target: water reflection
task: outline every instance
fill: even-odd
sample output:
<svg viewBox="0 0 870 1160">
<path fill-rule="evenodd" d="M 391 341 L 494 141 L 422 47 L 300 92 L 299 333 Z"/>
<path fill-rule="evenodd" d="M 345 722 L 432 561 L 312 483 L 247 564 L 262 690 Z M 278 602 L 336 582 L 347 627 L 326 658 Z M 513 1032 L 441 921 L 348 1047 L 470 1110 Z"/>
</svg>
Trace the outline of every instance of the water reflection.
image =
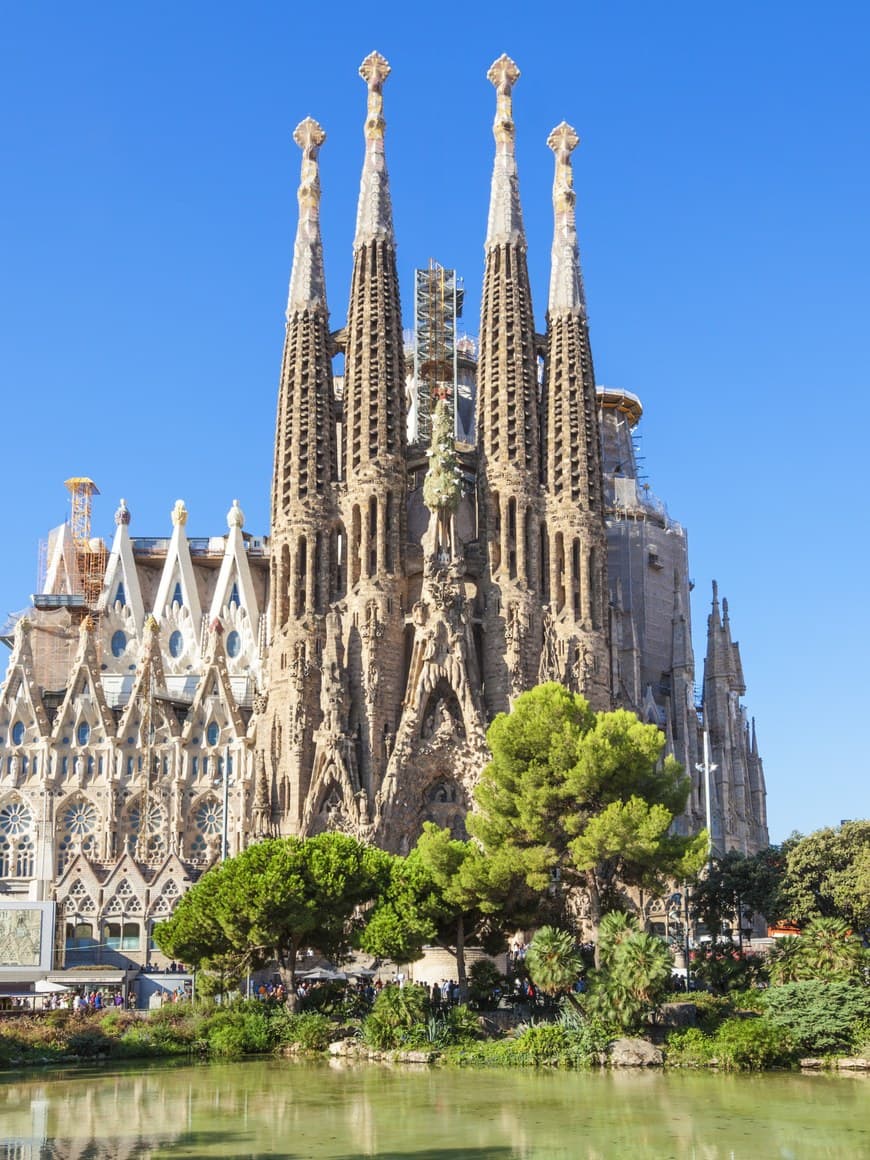
<svg viewBox="0 0 870 1160">
<path fill-rule="evenodd" d="M 238 1064 L 147 1068 L 6 1079 L 0 1083 L 0 1160 L 163 1160 L 226 1157 L 349 1160 L 600 1160 L 611 1157 L 739 1160 L 756 1157 L 849 1159 L 870 1156 L 870 1081 L 866 1076 L 770 1075 L 761 1077 L 685 1074 L 473 1072 L 281 1061 Z"/>
</svg>

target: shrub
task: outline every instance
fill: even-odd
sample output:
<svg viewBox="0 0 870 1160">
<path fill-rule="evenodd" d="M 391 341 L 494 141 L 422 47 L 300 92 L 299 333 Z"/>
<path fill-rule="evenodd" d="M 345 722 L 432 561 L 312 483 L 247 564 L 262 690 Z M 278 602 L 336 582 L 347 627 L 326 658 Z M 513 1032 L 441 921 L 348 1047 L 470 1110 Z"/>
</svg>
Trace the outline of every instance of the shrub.
<svg viewBox="0 0 870 1160">
<path fill-rule="evenodd" d="M 376 998 L 371 1013 L 362 1021 L 361 1036 L 366 1045 L 376 1050 L 390 1050 L 408 1043 L 408 1034 L 415 1025 L 426 1023 L 430 1013 L 430 1004 L 426 990 L 417 986 L 409 985 L 404 987 L 388 986 L 383 988 Z"/>
<path fill-rule="evenodd" d="M 469 1004 L 479 1010 L 489 1009 L 497 1005 L 497 993 L 504 989 L 506 982 L 505 978 L 498 970 L 494 963 L 487 959 L 480 959 L 472 964 L 469 975 Z"/>
<path fill-rule="evenodd" d="M 802 981 L 771 988 L 762 996 L 767 1020 L 775 1026 L 786 1029 L 802 1054 L 809 1055 L 848 1051 L 861 1045 L 870 1021 L 870 988 L 860 984 L 838 981 L 826 983 L 815 981 Z"/>
<path fill-rule="evenodd" d="M 252 1010 L 242 1007 L 225 1010 L 211 1020 L 207 1034 L 209 1051 L 220 1056 L 234 1058 L 247 1054 L 261 1053 L 270 1050 L 272 1043 L 272 1036 L 268 1014 L 261 1010 Z"/>
<path fill-rule="evenodd" d="M 670 1065 L 685 1067 L 693 1067 L 706 1066 L 713 1062 L 714 1056 L 713 1038 L 698 1028 L 687 1028 L 689 1029 L 672 1031 L 668 1036 L 665 1047 L 666 1062 Z"/>
<path fill-rule="evenodd" d="M 744 1019 L 736 1018 L 725 1021 L 719 1029 L 712 1041 L 713 1054 L 721 1067 L 737 1070 L 759 1070 L 767 1068 L 790 1066 L 796 1058 L 795 1046 L 788 1032 L 783 1028 L 775 1026 L 762 1017 Z"/>
<path fill-rule="evenodd" d="M 766 979 L 766 967 L 764 959 L 759 955 L 751 953 L 741 953 L 739 948 L 730 943 L 716 943 L 704 948 L 699 948 L 694 954 L 692 969 L 695 977 L 717 995 L 724 995 L 729 992 L 747 989 Z"/>
<path fill-rule="evenodd" d="M 592 988 L 586 1003 L 588 1010 L 604 1024 L 627 1032 L 639 1028 L 651 1012 L 666 998 L 671 977 L 672 959 L 664 940 L 640 931 L 633 916 L 612 912 L 603 918 L 600 927 L 599 947 L 601 967 L 592 977 Z"/>
<path fill-rule="evenodd" d="M 327 1016 L 315 1011 L 296 1013 L 278 1011 L 274 1014 L 271 1021 L 273 1041 L 278 1044 L 290 1044 L 298 1046 L 302 1051 L 319 1052 L 325 1050 L 333 1037 L 333 1024 Z"/>
</svg>

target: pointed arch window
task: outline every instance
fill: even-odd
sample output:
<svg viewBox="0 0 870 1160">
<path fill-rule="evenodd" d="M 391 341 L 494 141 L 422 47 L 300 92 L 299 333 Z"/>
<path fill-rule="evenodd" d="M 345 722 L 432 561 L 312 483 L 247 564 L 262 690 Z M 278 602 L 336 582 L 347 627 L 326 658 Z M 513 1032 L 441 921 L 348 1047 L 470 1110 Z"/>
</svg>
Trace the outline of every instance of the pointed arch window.
<svg viewBox="0 0 870 1160">
<path fill-rule="evenodd" d="M 180 608 L 184 603 L 181 582 L 177 581 L 174 589 L 171 604 L 177 604 Z"/>
<path fill-rule="evenodd" d="M 126 596 L 124 584 L 123 582 L 119 582 L 116 591 L 114 599 L 114 603 L 122 607 L 126 607 Z"/>
<path fill-rule="evenodd" d="M 174 658 L 180 657 L 184 648 L 184 640 L 182 632 L 176 629 L 170 635 L 168 645 L 170 655 Z"/>
<path fill-rule="evenodd" d="M 239 593 L 238 584 L 234 582 L 232 588 L 229 599 L 228 604 L 229 607 L 240 607 L 241 602 Z"/>
<path fill-rule="evenodd" d="M 19 746 L 23 743 L 25 734 L 25 726 L 20 720 L 16 721 L 12 729 L 12 741 L 15 746 Z"/>
</svg>

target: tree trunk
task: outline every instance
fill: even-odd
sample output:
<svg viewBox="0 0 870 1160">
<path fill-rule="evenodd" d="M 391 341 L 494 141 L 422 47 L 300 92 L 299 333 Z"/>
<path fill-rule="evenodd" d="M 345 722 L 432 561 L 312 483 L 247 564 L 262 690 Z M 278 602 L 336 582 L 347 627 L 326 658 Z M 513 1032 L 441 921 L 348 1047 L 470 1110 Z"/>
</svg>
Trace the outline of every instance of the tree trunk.
<svg viewBox="0 0 870 1160">
<path fill-rule="evenodd" d="M 286 984 L 287 990 L 286 1005 L 289 1011 L 294 1013 L 298 1010 L 299 1000 L 296 984 L 296 972 L 297 950 L 296 946 L 291 946 L 287 954 L 278 959 L 282 969 L 282 976 L 286 976 Z"/>
<path fill-rule="evenodd" d="M 598 935 L 601 918 L 601 902 L 597 879 L 594 870 L 588 870 L 586 876 L 586 884 L 589 897 L 590 909 L 589 920 L 593 929 L 594 949 L 594 964 L 597 970 L 600 966 L 599 939 Z"/>
<path fill-rule="evenodd" d="M 465 942 L 463 918 L 461 916 L 457 919 L 455 953 L 457 968 L 457 978 L 460 1002 L 464 1004 L 467 1000 L 467 980 L 465 958 Z"/>
</svg>

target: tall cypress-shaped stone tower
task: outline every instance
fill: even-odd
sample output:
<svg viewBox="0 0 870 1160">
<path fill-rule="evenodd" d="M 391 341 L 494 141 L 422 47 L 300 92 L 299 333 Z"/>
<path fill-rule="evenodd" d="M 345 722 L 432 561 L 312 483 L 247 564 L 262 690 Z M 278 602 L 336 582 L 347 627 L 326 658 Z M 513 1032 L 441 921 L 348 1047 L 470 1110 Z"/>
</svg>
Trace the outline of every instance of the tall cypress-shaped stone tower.
<svg viewBox="0 0 870 1160">
<path fill-rule="evenodd" d="M 493 129 L 496 145 L 487 230 L 478 362 L 478 476 L 481 533 L 488 548 L 483 586 L 484 696 L 490 714 L 508 709 L 514 697 L 537 682 L 541 646 L 541 587 L 540 548 L 542 514 L 540 418 L 539 414 L 536 339 L 526 255 L 527 249 L 519 196 L 511 92 L 521 73 L 506 54 L 493 64 L 487 76 L 496 89 L 497 105 Z"/>
<path fill-rule="evenodd" d="M 272 537 L 268 706 L 257 724 L 256 793 L 261 830 L 267 816 L 282 829 L 296 829 L 300 825 L 314 759 L 314 730 L 320 717 L 319 680 L 325 633 L 325 613 L 339 586 L 336 423 L 323 256 L 319 219 L 320 193 L 318 153 L 326 134 L 310 117 L 299 124 L 293 136 L 302 151 L 302 170 L 298 195 L 299 215 L 287 309 L 287 322 L 278 403 L 272 501 Z"/>
<path fill-rule="evenodd" d="M 543 468 L 546 519 L 541 536 L 543 596 L 548 602 L 544 614 L 544 635 L 539 674 L 542 680 L 556 680 L 584 694 L 594 709 L 610 708 L 611 689 L 606 552 L 600 437 L 596 391 L 577 241 L 571 153 L 580 140 L 572 127 L 563 122 L 551 133 L 547 143 L 555 155 L 554 204 L 554 232 L 548 312 L 546 379 L 542 396 Z"/>
</svg>

